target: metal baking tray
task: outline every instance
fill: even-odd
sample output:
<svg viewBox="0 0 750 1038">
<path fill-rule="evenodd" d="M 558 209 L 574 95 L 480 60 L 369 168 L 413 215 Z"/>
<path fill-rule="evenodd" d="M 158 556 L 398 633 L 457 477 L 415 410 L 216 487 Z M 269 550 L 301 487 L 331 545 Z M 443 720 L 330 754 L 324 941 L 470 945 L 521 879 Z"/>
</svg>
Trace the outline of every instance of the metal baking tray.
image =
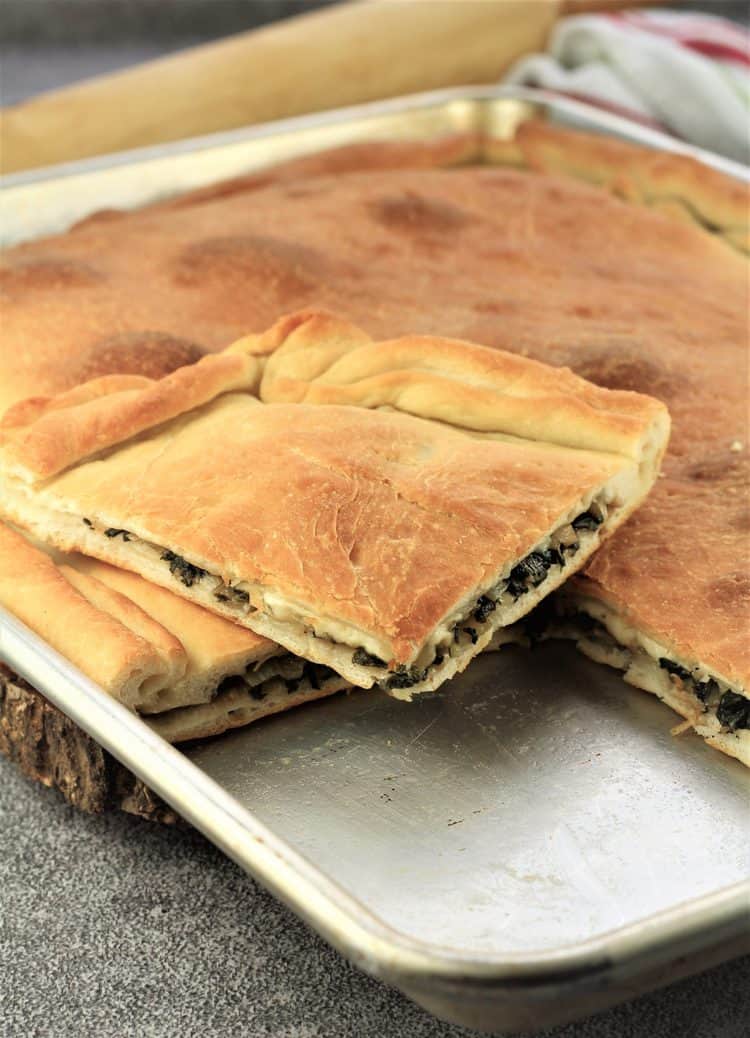
<svg viewBox="0 0 750 1038">
<path fill-rule="evenodd" d="M 750 950 L 750 779 L 746 770 L 691 736 L 671 737 L 674 715 L 650 696 L 626 686 L 616 673 L 580 657 L 569 645 L 549 643 L 531 653 L 515 648 L 482 656 L 458 679 L 409 705 L 366 691 L 332 698 L 180 751 L 165 743 L 13 617 L 0 611 L 0 656 L 362 969 L 394 985 L 441 1018 L 484 1030 L 533 1030 L 572 1020 Z M 557 102 L 530 90 L 465 88 L 355 108 L 7 178 L 1 205 L 6 243 L 57 231 L 98 207 L 133 205 L 330 146 L 367 139 L 430 138 L 481 128 L 506 136 L 529 114 L 686 153 L 745 179 L 742 168 L 573 102 Z"/>
<path fill-rule="evenodd" d="M 747 167 L 579 102 L 551 97 L 542 91 L 519 87 L 467 87 L 427 93 L 250 127 L 188 140 L 4 176 L 0 193 L 0 246 L 66 230 L 71 224 L 96 210 L 111 207 L 130 208 L 339 145 L 375 140 L 428 140 L 454 133 L 483 132 L 502 139 L 511 138 L 520 122 L 534 115 L 542 115 L 555 124 L 598 132 L 658 149 L 689 155 L 738 179 L 750 181 Z"/>
</svg>

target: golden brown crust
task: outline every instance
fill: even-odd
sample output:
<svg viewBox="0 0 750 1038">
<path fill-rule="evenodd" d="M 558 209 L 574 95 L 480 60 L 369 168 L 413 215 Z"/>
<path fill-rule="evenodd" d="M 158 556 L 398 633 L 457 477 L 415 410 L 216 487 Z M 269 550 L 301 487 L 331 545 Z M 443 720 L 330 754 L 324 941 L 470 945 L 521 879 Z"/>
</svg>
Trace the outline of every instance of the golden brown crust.
<svg viewBox="0 0 750 1038">
<path fill-rule="evenodd" d="M 484 150 L 488 160 L 522 166 L 544 173 L 561 173 L 596 184 L 631 202 L 666 211 L 680 219 L 688 220 L 725 238 L 732 247 L 747 251 L 750 187 L 689 157 L 661 152 L 604 136 L 559 128 L 532 118 L 520 125 L 512 142 L 486 140 Z"/>
<path fill-rule="evenodd" d="M 504 563 L 523 556 L 583 494 L 611 478 L 625 463 L 616 455 L 502 443 L 484 443 L 481 450 L 462 434 L 402 415 L 338 407 L 321 409 L 304 405 L 260 405 L 245 395 L 227 394 L 174 434 L 170 429 L 109 455 L 106 460 L 75 466 L 44 486 L 44 501 L 72 503 L 75 513 L 114 527 L 124 527 L 146 541 L 169 548 L 230 582 L 257 581 L 309 608 L 311 623 L 317 614 L 332 615 L 371 630 L 390 643 L 394 659 L 405 660 L 450 607 Z M 85 546 L 88 553 L 130 564 L 112 538 L 90 536 L 80 520 L 69 533 L 56 530 L 54 521 L 39 527 L 39 533 L 62 549 Z M 185 473 L 190 471 L 190 492 L 185 494 Z M 13 508 L 9 494 L 0 507 Z M 168 567 L 162 564 L 163 579 L 170 580 Z"/>
<path fill-rule="evenodd" d="M 154 645 L 90 601 L 69 583 L 50 558 L 31 545 L 19 534 L 0 522 L 0 603 L 77 666 L 106 691 L 129 706 L 136 708 L 148 697 L 142 686 L 149 678 L 157 687 L 168 680 L 171 665 Z"/>
<path fill-rule="evenodd" d="M 290 185 L 271 185 L 248 196 L 240 193 L 178 210 L 142 211 L 102 227 L 95 224 L 68 235 L 11 249 L 4 260 L 9 269 L 52 254 L 77 262 L 94 257 L 103 276 L 93 284 L 51 287 L 31 279 L 3 298 L 3 350 L 0 407 L 36 392 L 60 392 L 81 381 L 80 358 L 106 346 L 115 328 L 132 335 L 154 327 L 208 351 L 222 349 L 236 338 L 268 328 L 282 313 L 316 304 L 344 314 L 379 338 L 392 337 L 408 326 L 417 332 L 479 341 L 559 363 L 573 360 L 575 337 L 627 344 L 633 329 L 654 352 L 706 322 L 706 294 L 715 312 L 728 284 L 746 275 L 723 245 L 654 213 L 623 205 L 593 187 L 510 170 L 476 169 L 358 173 L 306 182 L 308 195 L 289 194 Z M 144 337 L 144 357 L 155 347 Z M 664 307 L 665 291 L 674 302 Z"/>
<path fill-rule="evenodd" d="M 35 396 L 20 400 L 7 409 L 0 419 L 0 437 L 8 435 L 10 430 L 18 430 L 58 410 L 84 404 L 112 394 L 146 388 L 151 384 L 151 380 L 143 377 L 117 374 L 110 374 L 84 383 L 54 397 L 44 396 Z"/>
<path fill-rule="evenodd" d="M 178 638 L 198 669 L 209 670 L 220 665 L 230 674 L 234 665 L 263 660 L 279 651 L 278 646 L 253 632 L 205 610 L 163 588 L 146 581 L 135 573 L 112 566 L 96 559 L 80 555 L 72 555 L 69 560 L 70 566 L 119 592 L 137 605 L 174 637 Z"/>
<path fill-rule="evenodd" d="M 265 333 L 240 339 L 222 353 L 175 372 L 158 382 L 128 378 L 124 392 L 116 375 L 90 383 L 55 398 L 12 407 L 3 422 L 2 468 L 31 480 L 43 480 L 81 462 L 104 448 L 120 445 L 178 415 L 186 415 L 233 388 L 253 388 L 257 382 L 263 403 L 347 404 L 370 408 L 391 407 L 409 414 L 481 432 L 500 433 L 542 443 L 621 454 L 641 462 L 644 442 L 657 429 L 662 451 L 668 435 L 668 413 L 664 405 L 652 397 L 629 391 L 606 389 L 589 382 L 565 368 L 554 368 L 529 358 L 472 343 L 433 336 L 407 336 L 377 343 L 352 323 L 325 311 L 308 310 L 282 317 Z M 252 381 L 243 386 L 246 366 L 251 367 Z M 256 357 L 265 359 L 261 380 Z M 252 408 L 254 401 L 245 396 L 244 406 Z M 176 426 L 166 426 L 170 439 Z"/>
<path fill-rule="evenodd" d="M 305 194 L 304 182 L 319 176 L 336 176 L 364 170 L 433 169 L 437 167 L 451 167 L 478 161 L 482 155 L 483 139 L 479 133 L 451 134 L 433 141 L 369 141 L 346 145 L 283 162 L 259 173 L 254 173 L 225 180 L 154 204 L 151 208 L 186 208 L 238 194 L 245 194 L 275 184 L 291 184 L 301 181 L 299 190 Z"/>
<path fill-rule="evenodd" d="M 262 401 L 390 407 L 413 415 L 480 432 L 503 433 L 531 440 L 584 449 L 610 451 L 641 460 L 644 440 L 656 425 L 661 445 L 666 445 L 667 409 L 654 398 L 632 392 L 607 390 L 588 382 L 566 368 L 553 368 L 528 358 L 463 341 L 427 336 L 410 336 L 374 343 L 361 329 L 331 315 L 310 313 L 304 320 L 284 318 L 271 330 L 278 345 L 265 366 L 260 392 Z"/>
<path fill-rule="evenodd" d="M 167 687 L 181 680 L 185 674 L 187 661 L 184 649 L 179 640 L 128 597 L 103 583 L 94 576 L 77 570 L 70 565 L 62 564 L 57 567 L 65 578 L 89 603 L 118 621 L 131 632 L 151 645 L 154 651 L 161 659 L 165 666 L 163 686 Z M 84 632 L 75 631 L 75 637 L 87 637 Z M 61 607 L 62 603 L 49 602 L 50 607 Z"/>
<path fill-rule="evenodd" d="M 0 430 L 0 442 L 7 465 L 29 478 L 44 479 L 123 440 L 132 437 L 211 400 L 221 393 L 235 389 L 252 389 L 260 378 L 260 365 L 250 354 L 225 352 L 180 369 L 158 381 L 128 376 L 110 376 L 85 384 L 77 391 L 65 394 L 64 401 L 35 401 L 34 409 L 14 408 Z"/>
</svg>

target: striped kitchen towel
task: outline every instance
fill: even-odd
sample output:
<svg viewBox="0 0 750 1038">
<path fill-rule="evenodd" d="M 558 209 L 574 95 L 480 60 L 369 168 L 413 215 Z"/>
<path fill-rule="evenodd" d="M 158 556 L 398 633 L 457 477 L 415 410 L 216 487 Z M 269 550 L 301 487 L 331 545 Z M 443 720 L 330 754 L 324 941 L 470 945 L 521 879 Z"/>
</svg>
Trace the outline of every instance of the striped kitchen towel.
<svg viewBox="0 0 750 1038">
<path fill-rule="evenodd" d="M 510 70 L 505 82 L 534 86 L 585 101 L 669 133 L 691 143 L 748 164 L 750 160 L 750 32 L 738 24 L 708 14 L 653 10 L 577 16 L 561 20 L 552 34 L 548 54 L 535 54 L 522 59 Z"/>
</svg>

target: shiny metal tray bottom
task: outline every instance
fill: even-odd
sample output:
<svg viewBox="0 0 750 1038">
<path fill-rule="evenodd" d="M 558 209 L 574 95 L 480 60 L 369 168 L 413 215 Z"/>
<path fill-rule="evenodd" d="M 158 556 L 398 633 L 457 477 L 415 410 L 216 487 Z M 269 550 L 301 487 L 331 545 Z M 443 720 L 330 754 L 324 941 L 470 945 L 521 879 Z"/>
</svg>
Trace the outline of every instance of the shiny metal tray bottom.
<svg viewBox="0 0 750 1038">
<path fill-rule="evenodd" d="M 684 904 L 671 921 L 688 920 L 691 900 L 730 887 L 748 877 L 750 816 L 747 775 L 735 761 L 719 757 L 694 736 L 676 740 L 669 732 L 675 718 L 652 697 L 624 688 L 617 673 L 592 665 L 569 645 L 549 643 L 533 651 L 512 649 L 478 658 L 460 679 L 407 707 L 380 695 L 361 693 L 319 704 L 307 712 L 191 750 L 188 757 L 257 817 L 388 926 L 419 943 L 498 963 L 567 947 L 573 956 L 593 938 L 632 926 L 632 948 L 638 947 L 637 926 L 656 914 Z M 527 1006 L 513 1005 L 513 1023 L 529 1029 L 586 999 L 604 984 L 608 1002 L 628 966 L 616 943 L 577 978 L 561 956 L 559 979 L 550 993 L 526 987 Z M 669 935 L 670 921 L 652 927 L 638 954 L 644 957 Z M 505 1015 L 473 1017 L 474 1024 L 507 1023 Z M 443 1014 L 472 1023 L 470 1005 L 458 1016 L 442 1006 Z M 667 955 L 677 961 L 686 946 L 676 939 Z M 416 998 L 430 1004 L 430 986 Z M 491 1001 L 501 993 L 491 988 L 483 994 Z"/>
<path fill-rule="evenodd" d="M 648 695 L 626 687 L 616 673 L 582 658 L 568 645 L 549 643 L 531 653 L 515 648 L 478 658 L 461 678 L 409 705 L 364 691 L 323 701 L 180 752 L 168 746 L 8 614 L 0 613 L 0 655 L 235 859 L 361 967 L 388 981 L 440 1016 L 475 1028 L 532 1030 L 582 1016 L 750 949 L 750 784 L 745 769 L 689 736 L 671 737 L 675 716 Z M 331 114 L 9 179 L 3 201 L 7 241 L 55 231 L 97 207 L 132 204 L 348 140 L 433 136 L 484 126 L 508 134 L 522 117 L 541 109 L 551 118 L 654 143 L 652 136 L 578 105 L 543 102 L 530 91 L 463 90 Z"/>
</svg>

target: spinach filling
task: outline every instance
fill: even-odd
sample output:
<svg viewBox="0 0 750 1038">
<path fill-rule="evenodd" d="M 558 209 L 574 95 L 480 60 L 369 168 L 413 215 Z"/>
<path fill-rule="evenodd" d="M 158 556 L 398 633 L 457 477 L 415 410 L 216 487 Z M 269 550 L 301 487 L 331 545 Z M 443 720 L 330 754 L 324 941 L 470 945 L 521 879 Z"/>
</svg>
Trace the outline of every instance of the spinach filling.
<svg viewBox="0 0 750 1038">
<path fill-rule="evenodd" d="M 722 692 L 720 684 L 713 677 L 700 681 L 684 666 L 666 657 L 659 657 L 658 666 L 672 676 L 679 679 L 683 686 L 703 704 L 706 710 L 710 709 L 709 700 L 716 702 L 716 715 L 721 726 L 733 732 L 742 729 L 750 729 L 750 699 L 730 690 Z M 625 648 L 611 635 L 606 626 L 587 613 L 577 611 L 564 614 L 561 619 L 570 621 L 587 639 L 621 648 Z M 545 636 L 552 625 L 552 636 L 555 636 L 555 620 L 559 619 L 548 602 L 544 602 L 524 619 L 524 629 L 532 644 Z"/>
<path fill-rule="evenodd" d="M 237 689 L 248 693 L 254 701 L 261 702 L 267 698 L 270 684 L 277 681 L 283 681 L 289 695 L 296 693 L 306 681 L 309 688 L 303 691 L 319 691 L 324 688 L 325 683 L 332 678 L 340 677 L 331 667 L 303 660 L 291 655 L 278 658 L 279 662 L 298 663 L 298 677 L 286 677 L 281 673 L 271 675 L 259 684 L 252 684 L 242 675 L 230 675 L 223 679 L 217 687 L 214 698 L 225 692 Z"/>
<path fill-rule="evenodd" d="M 716 702 L 716 715 L 721 726 L 733 732 L 739 729 L 750 729 L 750 699 L 729 690 L 722 692 L 720 684 L 713 678 L 698 680 L 689 669 L 666 657 L 659 657 L 658 666 L 672 677 L 679 679 L 686 691 L 694 694 L 706 710 L 710 709 L 710 701 Z M 595 639 L 605 639 L 613 643 L 618 644 L 604 625 L 585 612 L 579 612 L 572 618 L 576 627 L 581 629 L 586 635 Z"/>
<path fill-rule="evenodd" d="M 381 683 L 382 687 L 389 690 L 394 689 L 404 689 L 409 688 L 425 680 L 427 676 L 428 668 L 421 669 L 419 668 L 400 665 L 395 672 L 390 675 L 386 681 Z"/>
<path fill-rule="evenodd" d="M 580 546 L 578 539 L 539 551 L 533 551 L 513 567 L 507 580 L 500 581 L 490 593 L 480 595 L 470 613 L 453 627 L 453 643 L 459 644 L 463 634 L 470 638 L 472 645 L 477 645 L 479 635 L 475 627 L 462 625 L 471 617 L 480 624 L 485 624 L 497 607 L 499 598 L 507 591 L 515 602 L 521 596 L 544 582 L 552 566 L 564 567 L 567 554 L 575 554 Z M 424 668 L 400 665 L 378 684 L 387 689 L 400 689 L 409 688 L 424 681 L 431 667 L 438 666 L 445 660 L 445 654 L 437 648 L 433 662 Z M 160 555 L 161 560 L 167 563 L 171 574 L 182 582 L 184 586 L 191 587 L 208 575 L 208 571 L 191 563 L 173 551 L 166 549 Z M 301 681 L 307 679 L 313 689 L 319 690 L 322 683 L 336 673 L 330 668 L 318 664 L 306 663 L 300 679 L 284 679 L 290 693 L 296 691 Z M 217 601 L 239 607 L 248 607 L 250 592 L 221 583 L 212 593 Z M 603 521 L 603 517 L 588 509 L 571 521 L 570 525 L 574 531 L 594 532 Z M 359 666 L 387 669 L 387 662 L 359 647 L 353 654 L 352 662 Z M 108 528 L 102 532 L 110 539 L 120 536 L 127 542 L 133 537 L 126 529 Z M 251 696 L 256 699 L 265 698 L 261 686 L 248 686 Z M 91 528 L 94 524 L 84 517 L 83 522 Z M 226 679 L 219 687 L 220 691 L 224 689 L 226 681 L 238 679 Z"/>
<path fill-rule="evenodd" d="M 428 668 L 407 667 L 399 664 L 395 670 L 384 680 L 377 683 L 385 689 L 399 689 L 408 688 L 426 679 Z M 385 661 L 361 648 L 353 653 L 352 662 L 358 666 L 373 667 L 384 670 L 387 666 Z M 441 663 L 444 657 L 438 651 L 433 662 L 433 666 Z"/>
<path fill-rule="evenodd" d="M 165 550 L 161 555 L 161 560 L 167 562 L 169 567 L 170 573 L 182 582 L 186 587 L 190 587 L 207 575 L 207 571 L 186 561 L 184 558 L 169 550 Z"/>
<path fill-rule="evenodd" d="M 711 678 L 705 681 L 699 681 L 693 677 L 689 670 L 667 658 L 661 657 L 658 661 L 660 667 L 672 676 L 678 677 L 690 692 L 694 693 L 701 702 L 706 704 L 710 698 L 720 692 L 720 687 L 715 679 Z"/>
<path fill-rule="evenodd" d="M 510 594 L 514 601 L 526 593 L 533 587 L 538 587 L 546 578 L 548 570 L 553 563 L 545 557 L 547 553 L 537 552 L 532 552 L 518 563 L 511 571 L 505 588 Z"/>
<path fill-rule="evenodd" d="M 573 556 L 580 549 L 580 541 L 574 540 L 567 543 L 562 543 L 541 551 L 533 551 L 513 567 L 503 590 L 507 590 L 515 601 L 531 589 L 540 586 L 547 577 L 549 569 L 554 566 L 565 567 L 567 555 Z M 570 525 L 575 532 L 594 532 L 602 523 L 605 517 L 588 509 L 573 519 Z"/>
<path fill-rule="evenodd" d="M 132 536 L 129 531 L 124 529 L 112 528 L 108 528 L 103 531 L 105 536 L 111 539 L 121 536 L 124 542 L 129 542 Z"/>
<path fill-rule="evenodd" d="M 249 592 L 245 590 L 222 584 L 214 592 L 214 597 L 219 601 L 225 603 L 229 602 L 234 605 L 245 605 L 249 603 Z"/>
<path fill-rule="evenodd" d="M 722 696 L 717 707 L 717 717 L 721 725 L 733 732 L 739 729 L 750 729 L 750 700 L 732 691 L 726 691 Z"/>
<path fill-rule="evenodd" d="M 377 667 L 382 668 L 386 667 L 386 662 L 374 655 L 368 653 L 362 648 L 358 648 L 354 653 L 352 657 L 352 662 L 356 665 L 367 667 Z"/>
<path fill-rule="evenodd" d="M 472 615 L 478 622 L 482 623 L 486 621 L 491 613 L 496 610 L 496 602 L 487 596 L 482 594 L 477 601 L 476 606 Z"/>
<path fill-rule="evenodd" d="M 295 679 L 285 679 L 287 687 L 288 694 L 292 694 L 298 690 L 299 686 L 304 680 L 308 681 L 312 689 L 317 691 L 321 689 L 326 681 L 332 678 L 340 677 L 335 670 L 325 665 L 306 661 L 303 666 L 301 678 Z"/>
<path fill-rule="evenodd" d="M 574 530 L 579 531 L 593 531 L 597 529 L 603 521 L 603 517 L 597 515 L 590 510 L 582 513 L 573 520 L 571 524 Z"/>
</svg>

